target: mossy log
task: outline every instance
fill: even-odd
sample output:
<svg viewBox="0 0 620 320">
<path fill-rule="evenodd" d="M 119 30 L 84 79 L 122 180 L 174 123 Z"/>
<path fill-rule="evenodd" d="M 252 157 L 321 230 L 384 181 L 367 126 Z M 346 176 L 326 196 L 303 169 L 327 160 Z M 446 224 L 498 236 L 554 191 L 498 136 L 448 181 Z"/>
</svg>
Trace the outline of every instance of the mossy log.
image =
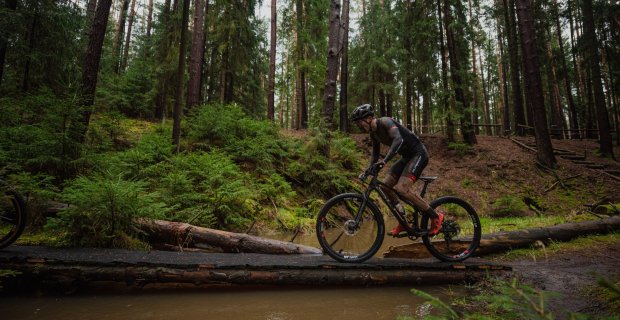
<svg viewBox="0 0 620 320">
<path fill-rule="evenodd" d="M 186 223 L 174 222 L 159 220 L 141 219 L 137 220 L 139 229 L 147 234 L 149 243 L 155 247 L 161 249 L 174 249 L 192 251 L 199 249 L 210 252 L 218 252 L 235 253 L 239 252 L 254 253 L 277 254 L 322 254 L 321 250 L 317 248 L 293 243 L 259 237 L 240 233 L 236 233 L 196 226 Z"/>
<path fill-rule="evenodd" d="M 527 248 L 540 242 L 547 244 L 552 241 L 568 241 L 581 236 L 596 234 L 605 234 L 617 231 L 620 231 L 620 216 L 613 216 L 606 219 L 573 223 L 567 223 L 549 227 L 531 228 L 529 229 L 483 235 L 479 247 L 475 252 L 475 256 L 481 256 L 510 250 L 520 248 Z M 417 242 L 415 243 L 390 247 L 388 251 L 384 253 L 384 257 L 389 258 L 421 258 L 432 257 L 422 243 Z M 462 246 L 464 250 L 470 243 L 466 241 L 455 241 L 450 245 L 455 246 Z"/>
</svg>

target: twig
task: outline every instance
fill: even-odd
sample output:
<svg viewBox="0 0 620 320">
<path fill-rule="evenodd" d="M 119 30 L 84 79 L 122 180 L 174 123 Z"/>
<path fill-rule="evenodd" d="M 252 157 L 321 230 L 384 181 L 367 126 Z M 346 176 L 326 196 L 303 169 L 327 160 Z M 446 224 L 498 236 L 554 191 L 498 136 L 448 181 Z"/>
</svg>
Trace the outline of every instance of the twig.
<svg viewBox="0 0 620 320">
<path fill-rule="evenodd" d="M 516 144 L 522 147 L 535 153 L 537 153 L 537 150 L 522 143 L 513 138 L 510 138 L 510 140 L 514 142 Z"/>
</svg>

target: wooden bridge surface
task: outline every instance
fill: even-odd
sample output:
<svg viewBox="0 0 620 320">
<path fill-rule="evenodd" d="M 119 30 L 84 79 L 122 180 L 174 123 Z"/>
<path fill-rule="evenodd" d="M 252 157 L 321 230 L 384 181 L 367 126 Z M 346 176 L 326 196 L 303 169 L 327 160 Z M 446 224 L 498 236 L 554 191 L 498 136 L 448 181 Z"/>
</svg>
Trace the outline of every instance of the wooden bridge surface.
<svg viewBox="0 0 620 320">
<path fill-rule="evenodd" d="M 14 277 L 2 279 L 3 283 L 16 281 L 39 282 L 69 281 L 90 283 L 100 281 L 124 282 L 129 285 L 144 285 L 154 283 L 233 284 L 350 285 L 419 284 L 443 284 L 475 281 L 490 272 L 502 272 L 511 271 L 510 267 L 475 258 L 459 263 L 447 263 L 432 259 L 421 260 L 386 258 L 374 258 L 362 263 L 339 263 L 327 256 L 319 255 L 273 255 L 246 253 L 213 253 L 150 251 L 133 251 L 117 249 L 82 248 L 56 248 L 33 246 L 10 246 L 0 250 L 0 269 L 19 271 Z"/>
</svg>

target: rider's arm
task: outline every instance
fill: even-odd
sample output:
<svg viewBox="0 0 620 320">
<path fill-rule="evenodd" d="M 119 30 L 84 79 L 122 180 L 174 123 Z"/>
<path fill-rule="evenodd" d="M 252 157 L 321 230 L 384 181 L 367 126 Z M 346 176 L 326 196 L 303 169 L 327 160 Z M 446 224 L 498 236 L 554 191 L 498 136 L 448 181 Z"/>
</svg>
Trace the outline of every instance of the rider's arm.
<svg viewBox="0 0 620 320">
<path fill-rule="evenodd" d="M 395 122 L 390 118 L 385 118 L 382 123 L 383 125 L 387 125 L 390 138 L 392 138 L 392 143 L 388 152 L 383 160 L 386 163 L 392 158 L 396 155 L 403 143 L 403 139 L 401 135 Z"/>
<path fill-rule="evenodd" d="M 380 141 L 373 137 L 372 140 L 372 154 L 371 158 L 370 165 L 371 166 L 378 161 L 380 154 Z"/>
</svg>

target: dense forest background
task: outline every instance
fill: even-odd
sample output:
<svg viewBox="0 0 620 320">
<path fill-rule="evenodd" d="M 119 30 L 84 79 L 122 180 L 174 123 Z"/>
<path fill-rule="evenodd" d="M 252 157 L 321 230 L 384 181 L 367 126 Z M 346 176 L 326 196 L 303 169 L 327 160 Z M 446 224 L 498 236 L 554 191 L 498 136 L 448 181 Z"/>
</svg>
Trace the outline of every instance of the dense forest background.
<svg viewBox="0 0 620 320">
<path fill-rule="evenodd" d="M 355 144 L 346 134 L 355 130 L 347 119 L 350 109 L 362 103 L 372 103 L 379 115 L 394 117 L 419 134 L 439 134 L 455 144 L 476 145 L 476 135 L 535 135 L 538 163 L 551 168 L 556 166 L 550 139 L 598 139 L 601 156 L 613 156 L 614 138 L 618 144 L 620 80 L 620 6 L 613 1 L 573 0 L 434 1 L 366 0 L 306 0 L 261 2 L 250 0 L 85 0 L 4 0 L 0 9 L 0 160 L 1 173 L 35 200 L 60 199 L 73 205 L 53 219 L 35 218 L 36 223 L 61 230 L 73 243 L 128 246 L 133 238 L 113 238 L 109 234 L 131 234 L 131 216 L 155 216 L 215 227 L 246 228 L 258 216 L 290 229 L 300 224 L 298 220 L 311 219 L 322 198 L 351 188 L 351 178 L 361 166 Z M 300 138 L 284 129 L 311 130 L 307 137 Z M 271 8 L 271 17 L 258 17 L 261 6 Z"/>
</svg>

